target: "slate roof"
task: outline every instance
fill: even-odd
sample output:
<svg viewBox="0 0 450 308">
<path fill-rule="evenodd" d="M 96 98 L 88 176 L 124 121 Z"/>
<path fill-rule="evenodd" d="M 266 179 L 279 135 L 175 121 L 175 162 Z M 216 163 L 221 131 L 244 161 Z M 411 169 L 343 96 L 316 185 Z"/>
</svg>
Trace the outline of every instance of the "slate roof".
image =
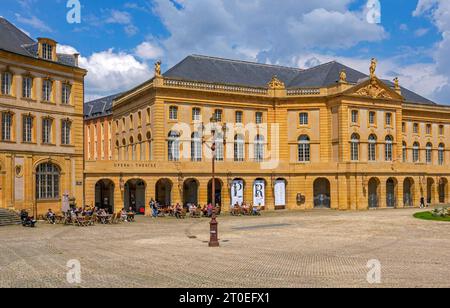
<svg viewBox="0 0 450 308">
<path fill-rule="evenodd" d="M 347 81 L 352 84 L 358 84 L 370 76 L 335 61 L 316 66 L 305 70 L 280 66 L 233 60 L 212 57 L 197 55 L 190 55 L 162 75 L 165 77 L 193 81 L 227 84 L 254 87 L 267 87 L 267 85 L 275 75 L 282 81 L 283 81 L 288 89 L 311 88 L 317 88 L 329 86 L 335 84 L 339 79 L 340 72 L 345 68 L 347 76 Z M 435 103 L 407 89 L 402 87 L 402 94 L 407 102 L 426 104 L 435 104 Z M 393 88 L 394 84 L 390 81 L 383 80 L 389 87 Z"/>
<path fill-rule="evenodd" d="M 107 116 L 112 114 L 113 100 L 122 94 L 123 93 L 118 93 L 120 94 L 117 94 L 102 98 L 88 102 L 87 101 L 84 105 L 84 118 L 87 119 L 94 119 L 100 117 Z"/>
<path fill-rule="evenodd" d="M 38 43 L 3 17 L 0 17 L 0 49 L 6 51 L 24 56 L 36 58 L 38 57 Z M 76 67 L 76 61 L 74 55 L 62 54 L 57 54 L 58 61 L 57 62 L 64 65 Z"/>
</svg>

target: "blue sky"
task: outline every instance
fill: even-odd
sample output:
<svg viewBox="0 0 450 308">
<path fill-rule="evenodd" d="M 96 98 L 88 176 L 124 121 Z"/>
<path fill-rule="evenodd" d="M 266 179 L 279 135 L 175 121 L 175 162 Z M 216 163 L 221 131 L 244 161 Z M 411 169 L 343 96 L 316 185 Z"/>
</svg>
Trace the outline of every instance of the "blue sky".
<svg viewBox="0 0 450 308">
<path fill-rule="evenodd" d="M 60 51 L 82 53 L 81 63 L 90 71 L 86 84 L 88 97 L 93 98 L 120 92 L 152 77 L 153 62 L 161 58 L 164 70 L 192 53 L 301 67 L 307 67 L 333 60 L 337 60 L 364 72 L 368 71 L 369 59 L 375 57 L 379 59 L 379 73 L 382 77 L 391 79 L 399 75 L 402 85 L 440 103 L 450 103 L 450 61 L 447 56 L 450 52 L 450 0 L 381 0 L 381 24 L 367 23 L 367 3 L 374 0 L 150 0 L 126 1 L 80 0 L 82 20 L 81 24 L 69 24 L 66 19 L 68 0 L 3 0 L 0 14 L 33 37 L 52 37 L 61 45 Z"/>
</svg>

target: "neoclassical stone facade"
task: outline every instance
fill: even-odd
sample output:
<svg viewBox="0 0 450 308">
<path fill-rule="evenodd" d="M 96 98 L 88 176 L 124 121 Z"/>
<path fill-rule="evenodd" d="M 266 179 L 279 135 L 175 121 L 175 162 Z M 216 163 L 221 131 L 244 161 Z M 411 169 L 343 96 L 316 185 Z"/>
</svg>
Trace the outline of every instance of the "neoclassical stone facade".
<svg viewBox="0 0 450 308">
<path fill-rule="evenodd" d="M 50 39 L 41 38 L 35 41 L 4 19 L 0 17 L 0 72 L 1 76 L 0 113 L 0 208 L 19 210 L 24 209 L 35 215 L 40 215 L 50 208 L 60 212 L 64 197 L 75 198 L 80 205 L 83 201 L 83 110 L 85 70 L 78 67 L 78 56 L 56 53 L 57 43 Z"/>
<path fill-rule="evenodd" d="M 245 202 L 263 206 L 268 210 L 328 208 L 344 210 L 363 210 L 371 208 L 399 208 L 419 205 L 422 196 L 429 203 L 450 203 L 449 183 L 450 177 L 450 107 L 436 104 L 400 86 L 398 78 L 392 82 L 376 78 L 376 61 L 372 61 L 369 76 L 335 62 L 305 70 L 200 56 L 189 56 L 164 74 L 160 74 L 160 64 L 156 65 L 154 78 L 125 93 L 85 105 L 85 203 L 118 211 L 124 206 L 145 207 L 152 198 L 164 204 L 208 203 L 214 198 L 227 211 L 232 204 Z M 215 195 L 211 190 L 211 148 L 213 131 L 217 149 Z"/>
</svg>

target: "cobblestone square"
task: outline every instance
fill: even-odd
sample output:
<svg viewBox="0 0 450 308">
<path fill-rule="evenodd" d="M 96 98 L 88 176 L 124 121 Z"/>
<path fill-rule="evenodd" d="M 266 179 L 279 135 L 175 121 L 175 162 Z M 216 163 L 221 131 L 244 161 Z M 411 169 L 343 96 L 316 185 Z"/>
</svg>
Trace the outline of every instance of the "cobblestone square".
<svg viewBox="0 0 450 308">
<path fill-rule="evenodd" d="M 289 287 L 450 287 L 450 224 L 418 220 L 411 217 L 417 209 L 352 212 L 323 211 L 266 213 L 261 217 L 219 217 L 221 248 L 208 248 L 209 219 L 189 219 L 177 221 L 171 218 L 155 219 L 139 217 L 137 222 L 108 226 L 99 225 L 85 228 L 40 223 L 35 230 L 17 226 L 0 228 L 0 287 L 172 287 L 193 288 L 216 287 L 270 288 Z M 373 259 L 380 260 L 382 267 L 382 284 L 373 286 L 367 282 L 367 262 Z M 78 285 L 71 285 L 66 282 L 67 262 L 73 259 L 80 260 L 82 282 Z"/>
</svg>

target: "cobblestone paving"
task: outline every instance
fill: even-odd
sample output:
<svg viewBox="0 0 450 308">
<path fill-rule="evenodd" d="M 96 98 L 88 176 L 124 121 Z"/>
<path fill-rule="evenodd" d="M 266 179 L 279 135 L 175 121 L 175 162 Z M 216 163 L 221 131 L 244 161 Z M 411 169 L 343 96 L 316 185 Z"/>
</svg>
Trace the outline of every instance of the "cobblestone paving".
<svg viewBox="0 0 450 308">
<path fill-rule="evenodd" d="M 368 260 L 379 259 L 382 265 L 382 287 L 450 287 L 450 223 L 415 220 L 412 215 L 416 210 L 383 210 L 363 212 L 345 212 L 323 211 L 269 213 L 261 217 L 219 217 L 221 248 L 207 248 L 209 220 L 205 219 L 177 221 L 171 218 L 155 219 L 141 217 L 135 224 L 81 228 L 69 226 L 53 226 L 42 223 L 35 230 L 17 226 L 0 228 L 0 287 L 187 287 L 374 287 L 366 281 Z M 82 284 L 74 286 L 66 282 L 66 262 L 72 259 L 80 260 L 82 267 Z"/>
</svg>

